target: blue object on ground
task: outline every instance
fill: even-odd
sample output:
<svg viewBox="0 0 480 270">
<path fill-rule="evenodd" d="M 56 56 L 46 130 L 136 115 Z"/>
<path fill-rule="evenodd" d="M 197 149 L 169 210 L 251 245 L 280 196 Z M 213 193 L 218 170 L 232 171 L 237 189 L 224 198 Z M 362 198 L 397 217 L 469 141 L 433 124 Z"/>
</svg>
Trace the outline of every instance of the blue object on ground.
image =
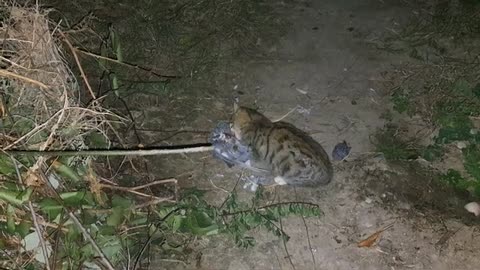
<svg viewBox="0 0 480 270">
<path fill-rule="evenodd" d="M 348 142 L 344 141 L 340 143 L 336 144 L 332 152 L 332 157 L 334 160 L 341 161 L 347 158 L 350 153 L 351 149 L 351 147 L 346 143 Z"/>
</svg>

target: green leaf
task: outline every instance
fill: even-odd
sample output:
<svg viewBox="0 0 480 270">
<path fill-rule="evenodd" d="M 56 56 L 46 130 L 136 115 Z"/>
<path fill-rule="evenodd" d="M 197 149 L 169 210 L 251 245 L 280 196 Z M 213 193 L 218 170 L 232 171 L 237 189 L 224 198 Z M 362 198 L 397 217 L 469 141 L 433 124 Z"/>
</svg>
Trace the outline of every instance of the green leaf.
<svg viewBox="0 0 480 270">
<path fill-rule="evenodd" d="M 117 207 L 129 208 L 133 206 L 134 206 L 134 202 L 131 199 L 120 196 L 115 194 L 112 198 L 112 206 Z"/>
<path fill-rule="evenodd" d="M 28 188 L 23 191 L 13 191 L 4 189 L 0 189 L 0 200 L 3 200 L 15 205 L 21 205 L 27 201 L 28 201 L 33 191 L 33 189 L 32 188 Z"/>
<path fill-rule="evenodd" d="M 425 160 L 429 161 L 433 161 L 437 160 L 443 156 L 444 154 L 444 150 L 442 146 L 437 144 L 433 144 L 435 145 L 430 145 L 423 149 L 421 155 Z"/>
<path fill-rule="evenodd" d="M 90 260 L 95 254 L 95 252 L 93 246 L 90 244 L 86 244 L 88 245 L 85 245 L 81 248 L 80 249 L 81 257 L 86 260 Z"/>
<path fill-rule="evenodd" d="M 178 231 L 181 227 L 182 224 L 185 219 L 185 217 L 178 215 L 174 215 L 172 218 L 171 227 L 172 225 L 172 231 L 174 232 Z"/>
<path fill-rule="evenodd" d="M 106 236 L 115 235 L 117 234 L 116 228 L 112 226 L 108 225 L 104 225 L 98 228 L 98 235 Z"/>
<path fill-rule="evenodd" d="M 44 198 L 39 204 L 41 210 L 45 213 L 46 213 L 50 221 L 54 220 L 62 211 L 63 210 L 63 206 L 53 199 L 49 198 Z"/>
<path fill-rule="evenodd" d="M 107 139 L 103 134 L 99 132 L 93 131 L 94 132 L 90 132 L 85 138 L 85 139 L 88 143 L 89 146 L 93 148 L 107 148 L 109 145 L 108 137 Z"/>
<path fill-rule="evenodd" d="M 73 224 L 68 226 L 67 227 L 68 231 L 66 235 L 66 238 L 67 242 L 72 242 L 76 241 L 81 238 L 81 233 L 77 226 Z"/>
<path fill-rule="evenodd" d="M 474 127 L 472 123 L 468 116 L 464 115 L 450 114 L 444 114 L 437 119 L 437 121 L 442 127 L 439 131 L 437 139 L 436 138 L 437 143 L 448 143 L 453 141 L 466 140 L 471 138 L 470 130 Z"/>
<path fill-rule="evenodd" d="M 14 233 L 16 228 L 14 216 L 15 214 L 15 209 L 12 205 L 8 204 L 7 209 L 7 232 L 11 234 L 13 234 Z"/>
<path fill-rule="evenodd" d="M 457 171 L 453 169 L 449 169 L 446 174 L 440 176 L 441 180 L 447 183 L 455 188 L 462 190 L 466 190 L 467 189 L 471 186 L 470 181 L 461 176 L 460 172 Z"/>
<path fill-rule="evenodd" d="M 120 238 L 116 235 L 112 235 L 110 236 L 105 236 L 99 237 L 100 239 L 99 243 L 102 251 L 103 251 L 104 255 L 115 263 L 119 260 L 118 259 L 122 257 L 122 251 L 123 249 L 122 244 Z"/>
<path fill-rule="evenodd" d="M 90 205 L 94 205 L 94 201 L 93 196 L 90 192 L 84 191 L 76 191 L 74 192 L 69 192 L 61 193 L 60 196 L 64 202 L 66 206 L 79 206 Z"/>
<path fill-rule="evenodd" d="M 471 144 L 462 150 L 464 157 L 464 166 L 467 172 L 478 181 L 480 181 L 480 151 L 476 144 Z"/>
<path fill-rule="evenodd" d="M 5 175 L 7 176 L 16 174 L 16 170 L 14 165 L 11 159 L 8 155 L 2 154 L 0 154 L 0 173 L 1 175 Z"/>
<path fill-rule="evenodd" d="M 410 98 L 410 94 L 403 89 L 400 88 L 395 91 L 394 91 L 392 95 L 391 100 L 393 104 L 393 109 L 398 112 L 401 113 L 407 112 L 410 114 L 409 115 L 413 113 L 412 110 Z"/>
<path fill-rule="evenodd" d="M 473 93 L 475 97 L 480 99 L 480 83 L 476 85 L 472 90 Z"/>
<path fill-rule="evenodd" d="M 471 87 L 469 82 L 465 80 L 461 79 L 457 81 L 456 81 L 454 85 L 453 86 L 453 92 L 460 95 L 468 97 L 471 97 L 472 95 Z"/>
<path fill-rule="evenodd" d="M 77 174 L 76 170 L 73 169 L 58 161 L 54 161 L 52 165 L 53 169 L 60 175 L 74 181 L 75 182 L 79 182 L 81 181 L 81 177 Z"/>
<path fill-rule="evenodd" d="M 200 235 L 210 235 L 217 234 L 218 232 L 218 227 L 213 221 L 205 212 L 201 211 L 193 211 L 187 216 L 187 220 L 188 228 L 193 234 Z"/>
<path fill-rule="evenodd" d="M 125 215 L 124 217 L 125 212 L 125 208 L 121 206 L 117 206 L 112 209 L 112 213 L 108 216 L 107 220 L 107 224 L 110 226 L 116 227 L 120 225 L 125 219 Z"/>
<path fill-rule="evenodd" d="M 28 221 L 22 220 L 18 226 L 17 225 L 16 232 L 21 236 L 19 237 L 23 238 L 30 233 L 30 228 L 32 227 L 32 223 Z"/>
</svg>

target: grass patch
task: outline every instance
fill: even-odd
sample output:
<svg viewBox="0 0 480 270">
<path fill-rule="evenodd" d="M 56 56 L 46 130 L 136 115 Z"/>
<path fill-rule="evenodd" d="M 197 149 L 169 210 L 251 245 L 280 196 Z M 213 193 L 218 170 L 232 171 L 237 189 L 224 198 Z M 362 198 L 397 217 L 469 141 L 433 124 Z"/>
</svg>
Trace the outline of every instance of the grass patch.
<svg viewBox="0 0 480 270">
<path fill-rule="evenodd" d="M 428 129 L 438 131 L 430 146 L 418 148 L 418 155 L 429 161 L 441 160 L 445 154 L 444 150 L 448 144 L 462 145 L 462 161 L 464 168 L 464 172 L 457 171 L 445 164 L 446 172 L 440 177 L 442 181 L 460 190 L 467 191 L 476 197 L 480 197 L 480 163 L 478 121 L 480 114 L 480 66 L 475 58 L 480 52 L 478 44 L 480 44 L 480 22 L 478 1 L 462 1 L 457 5 L 453 6 L 446 2 L 430 7 L 430 15 L 420 16 L 413 22 L 397 33 L 386 38 L 382 48 L 388 51 L 405 54 L 420 61 L 407 67 L 399 68 L 400 72 L 392 76 L 393 82 L 391 100 L 395 111 L 408 117 L 415 115 L 420 116 L 425 122 Z M 409 156 L 411 145 L 404 143 L 394 143 L 390 141 L 406 141 L 404 137 L 394 136 L 387 140 L 378 141 L 393 147 L 377 146 L 379 151 L 391 151 L 386 157 L 404 159 Z M 384 129 L 385 137 L 393 135 Z"/>
<path fill-rule="evenodd" d="M 416 159 L 419 155 L 419 150 L 413 141 L 405 141 L 398 133 L 398 128 L 392 125 L 386 125 L 386 127 L 376 133 L 375 138 L 376 151 L 383 153 L 386 159 L 391 161 L 404 160 L 409 160 Z"/>
</svg>

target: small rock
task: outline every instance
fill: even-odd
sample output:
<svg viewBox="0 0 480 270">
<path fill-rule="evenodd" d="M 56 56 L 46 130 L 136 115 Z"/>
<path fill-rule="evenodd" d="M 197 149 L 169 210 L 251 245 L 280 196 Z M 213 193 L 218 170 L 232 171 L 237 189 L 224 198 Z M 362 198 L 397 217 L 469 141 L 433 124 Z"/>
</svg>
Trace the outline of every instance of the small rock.
<svg viewBox="0 0 480 270">
<path fill-rule="evenodd" d="M 469 212 L 472 213 L 476 216 L 479 216 L 480 214 L 480 205 L 476 202 L 471 202 L 467 204 L 463 207 Z"/>
<path fill-rule="evenodd" d="M 459 149 L 463 149 L 467 147 L 467 144 L 466 143 L 462 141 L 458 141 L 456 144 L 457 148 Z"/>
</svg>

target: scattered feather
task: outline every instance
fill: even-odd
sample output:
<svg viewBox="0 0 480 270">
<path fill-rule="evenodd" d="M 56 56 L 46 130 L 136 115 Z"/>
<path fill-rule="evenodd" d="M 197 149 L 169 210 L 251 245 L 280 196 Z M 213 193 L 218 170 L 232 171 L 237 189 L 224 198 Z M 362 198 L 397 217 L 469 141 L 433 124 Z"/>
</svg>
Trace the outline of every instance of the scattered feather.
<svg viewBox="0 0 480 270">
<path fill-rule="evenodd" d="M 298 88 L 295 89 L 300 93 L 304 95 L 308 94 L 308 92 L 302 89 Z"/>
</svg>

